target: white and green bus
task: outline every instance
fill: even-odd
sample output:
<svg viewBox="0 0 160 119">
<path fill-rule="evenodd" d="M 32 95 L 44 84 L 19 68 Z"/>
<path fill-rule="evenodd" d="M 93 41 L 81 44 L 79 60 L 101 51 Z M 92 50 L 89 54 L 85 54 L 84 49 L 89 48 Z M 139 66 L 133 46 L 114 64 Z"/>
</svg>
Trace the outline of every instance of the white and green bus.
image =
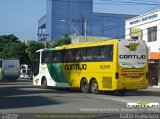
<svg viewBox="0 0 160 119">
<path fill-rule="evenodd" d="M 54 48 L 45 48 L 47 49 L 42 49 L 37 51 L 35 55 L 33 71 L 34 72 L 33 83 L 35 85 L 41 85 L 45 88 L 49 87 L 47 86 L 62 87 L 70 87 L 61 69 L 61 63 L 57 62 L 55 62 L 55 60 L 53 64 L 53 58 L 56 56 L 54 55 L 58 55 Z"/>
<path fill-rule="evenodd" d="M 148 87 L 148 83 L 147 76 L 148 70 L 147 47 L 145 41 L 135 40 L 107 40 L 109 41 L 97 42 L 90 42 L 78 44 L 74 44 L 66 45 L 60 47 L 54 48 L 48 48 L 42 49 L 37 51 L 35 56 L 33 84 L 38 86 L 43 85 L 46 89 L 48 86 L 59 87 L 64 87 L 79 88 L 82 92 L 87 93 L 87 92 L 98 93 L 98 91 L 120 91 L 136 89 L 144 89 Z"/>
</svg>

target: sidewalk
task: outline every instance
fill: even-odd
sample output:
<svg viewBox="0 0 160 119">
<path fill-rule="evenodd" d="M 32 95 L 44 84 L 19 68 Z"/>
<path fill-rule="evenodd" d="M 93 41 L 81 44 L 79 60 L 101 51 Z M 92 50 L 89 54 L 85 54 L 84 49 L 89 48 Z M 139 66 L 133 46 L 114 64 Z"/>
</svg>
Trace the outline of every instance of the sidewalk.
<svg viewBox="0 0 160 119">
<path fill-rule="evenodd" d="M 145 91 L 152 92 L 150 91 L 155 92 L 159 92 L 160 94 L 160 88 L 150 87 L 152 86 L 148 87 L 147 89 L 139 89 L 139 91 Z"/>
<path fill-rule="evenodd" d="M 152 87 L 148 87 L 148 89 L 144 89 L 144 90 L 151 91 L 159 91 L 160 93 L 160 88 Z"/>
<path fill-rule="evenodd" d="M 141 89 L 137 90 L 137 93 L 144 95 L 156 96 L 160 96 L 160 88 L 149 87 L 146 89 Z"/>
</svg>

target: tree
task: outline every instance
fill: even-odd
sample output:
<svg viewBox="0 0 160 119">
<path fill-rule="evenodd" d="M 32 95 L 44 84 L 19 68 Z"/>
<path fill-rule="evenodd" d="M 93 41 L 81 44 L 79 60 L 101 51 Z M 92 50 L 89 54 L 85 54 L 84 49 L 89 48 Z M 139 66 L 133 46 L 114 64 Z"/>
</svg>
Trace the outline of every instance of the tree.
<svg viewBox="0 0 160 119">
<path fill-rule="evenodd" d="M 10 42 L 15 43 L 21 42 L 19 40 L 15 35 L 11 34 L 12 35 L 0 35 L 0 52 L 2 52 L 4 50 L 5 46 L 7 43 L 12 43 Z"/>
<path fill-rule="evenodd" d="M 19 37 L 14 36 L 16 35 L 10 34 L 12 35 L 1 35 L 0 38 L 0 42 L 3 43 L 15 42 L 17 42 L 15 43 L 20 42 L 18 38 Z"/>
<path fill-rule="evenodd" d="M 4 58 L 18 58 L 19 59 L 21 64 L 30 64 L 30 60 L 26 52 L 25 51 L 27 47 L 24 43 L 19 42 L 17 43 L 7 43 L 4 50 L 0 53 L 0 57 L 3 59 Z"/>
<path fill-rule="evenodd" d="M 54 41 L 50 42 L 50 46 L 54 48 L 55 47 L 64 45 L 69 44 L 71 44 L 71 39 L 68 35 L 64 35 L 64 36 L 59 38 Z"/>
<path fill-rule="evenodd" d="M 31 61 L 33 61 L 35 53 L 37 50 L 44 48 L 44 44 L 43 43 L 39 43 L 35 41 L 32 41 L 28 47 L 27 46 L 26 52 L 28 55 Z"/>
</svg>

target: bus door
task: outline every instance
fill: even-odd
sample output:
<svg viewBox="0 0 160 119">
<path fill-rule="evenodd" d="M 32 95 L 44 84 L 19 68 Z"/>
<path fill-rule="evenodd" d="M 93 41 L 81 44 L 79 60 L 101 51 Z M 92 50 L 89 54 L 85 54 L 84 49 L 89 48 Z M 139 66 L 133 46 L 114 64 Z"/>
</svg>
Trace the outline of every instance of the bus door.
<svg viewBox="0 0 160 119">
<path fill-rule="evenodd" d="M 33 66 L 33 72 L 35 78 L 39 73 L 40 61 L 40 52 L 36 52 L 34 61 Z"/>
</svg>

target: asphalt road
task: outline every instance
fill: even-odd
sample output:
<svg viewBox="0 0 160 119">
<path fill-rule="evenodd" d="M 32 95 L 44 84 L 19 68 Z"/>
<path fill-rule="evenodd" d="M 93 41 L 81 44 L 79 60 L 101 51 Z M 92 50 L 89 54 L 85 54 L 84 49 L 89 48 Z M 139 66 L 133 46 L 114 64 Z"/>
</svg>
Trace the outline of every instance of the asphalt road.
<svg viewBox="0 0 160 119">
<path fill-rule="evenodd" d="M 77 90 L 54 89 L 42 89 L 41 87 L 37 87 L 33 86 L 31 81 L 25 80 L 19 80 L 16 82 L 1 82 L 0 85 L 0 112 L 3 113 L 35 113 L 46 114 L 44 113 L 51 114 L 55 113 L 57 114 L 61 113 L 65 114 L 69 113 L 73 114 L 100 114 L 101 118 L 103 118 L 103 114 L 111 115 L 109 116 L 104 117 L 108 119 L 111 117 L 119 117 L 119 113 L 136 113 L 140 112 L 145 113 L 152 112 L 156 113 L 160 113 L 160 112 L 159 108 L 150 109 L 146 108 L 144 109 L 127 108 L 127 103 L 132 102 L 159 102 L 160 104 L 160 93 L 158 92 L 143 90 L 129 92 L 124 96 L 116 96 L 109 93 L 110 94 L 102 93 L 97 95 L 89 94 L 84 94 Z"/>
</svg>

